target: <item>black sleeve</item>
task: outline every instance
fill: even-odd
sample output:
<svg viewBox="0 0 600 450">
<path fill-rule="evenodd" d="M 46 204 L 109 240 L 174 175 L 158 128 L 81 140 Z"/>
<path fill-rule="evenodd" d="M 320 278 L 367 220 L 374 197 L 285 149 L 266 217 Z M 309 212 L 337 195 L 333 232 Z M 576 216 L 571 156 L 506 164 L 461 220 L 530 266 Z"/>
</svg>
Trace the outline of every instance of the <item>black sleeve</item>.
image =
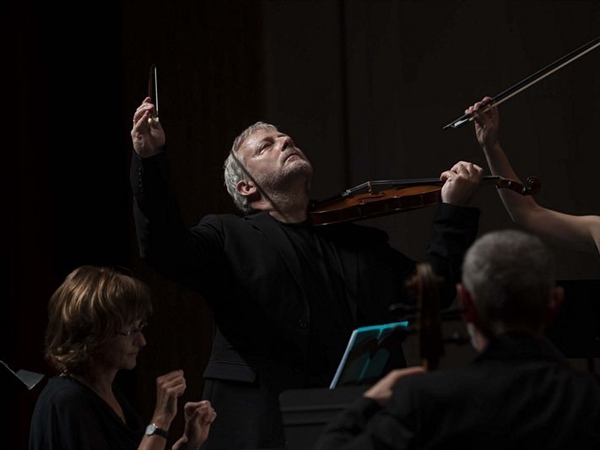
<svg viewBox="0 0 600 450">
<path fill-rule="evenodd" d="M 403 438 L 412 436 L 412 433 L 399 432 L 402 427 L 396 419 L 392 417 L 373 400 L 361 396 L 324 427 L 312 450 L 382 450 L 391 448 L 398 449 L 406 448 L 408 441 Z"/>
<path fill-rule="evenodd" d="M 460 281 L 462 264 L 465 253 L 477 236 L 480 213 L 479 208 L 455 206 L 450 204 L 440 203 L 433 221 L 433 235 L 427 251 L 428 259 L 432 266 L 433 271 L 444 279 L 443 291 L 441 295 L 441 306 L 446 307 L 450 305 L 456 296 L 455 284 Z"/>
<path fill-rule="evenodd" d="M 210 261 L 209 251 L 218 251 L 218 230 L 213 226 L 196 227 L 196 232 L 192 234 L 191 229 L 184 223 L 179 206 L 170 186 L 168 163 L 165 152 L 143 159 L 133 151 L 130 174 L 130 180 L 133 197 L 133 213 L 140 257 L 153 268 L 165 276 L 189 287 L 196 283 L 197 274 L 207 270 L 202 265 Z"/>
</svg>

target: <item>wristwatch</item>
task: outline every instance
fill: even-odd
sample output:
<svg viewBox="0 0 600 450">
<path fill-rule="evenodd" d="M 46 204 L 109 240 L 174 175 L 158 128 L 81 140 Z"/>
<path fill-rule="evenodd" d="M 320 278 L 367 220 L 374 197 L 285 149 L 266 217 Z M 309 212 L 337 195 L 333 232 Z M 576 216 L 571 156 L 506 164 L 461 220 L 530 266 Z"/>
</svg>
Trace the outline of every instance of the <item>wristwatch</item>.
<svg viewBox="0 0 600 450">
<path fill-rule="evenodd" d="M 154 423 L 150 423 L 146 428 L 145 433 L 148 436 L 157 435 L 162 437 L 166 439 L 168 438 L 168 431 L 160 428 L 155 424 Z"/>
</svg>

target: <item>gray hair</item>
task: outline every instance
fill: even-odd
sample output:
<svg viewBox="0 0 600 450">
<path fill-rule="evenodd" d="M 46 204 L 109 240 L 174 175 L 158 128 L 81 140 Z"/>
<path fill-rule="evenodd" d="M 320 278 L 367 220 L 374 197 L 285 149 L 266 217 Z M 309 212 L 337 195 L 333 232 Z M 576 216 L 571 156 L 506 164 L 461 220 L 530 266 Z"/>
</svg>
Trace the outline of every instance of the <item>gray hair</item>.
<svg viewBox="0 0 600 450">
<path fill-rule="evenodd" d="M 540 325 L 547 307 L 551 292 L 555 285 L 555 266 L 553 257 L 549 250 L 539 238 L 519 230 L 507 229 L 489 233 L 479 238 L 467 251 L 463 264 L 462 280 L 463 284 L 473 297 L 479 316 L 483 323 L 492 328 L 496 326 L 516 326 L 535 327 Z"/>
<path fill-rule="evenodd" d="M 238 182 L 248 177 L 245 169 L 242 165 L 244 162 L 237 157 L 237 153 L 245 140 L 258 130 L 262 130 L 277 131 L 277 128 L 271 124 L 259 121 L 245 129 L 242 133 L 235 138 L 230 152 L 224 163 L 224 184 L 229 194 L 232 198 L 235 204 L 242 212 L 246 213 L 253 212 L 249 204 L 248 198 L 240 194 L 237 189 Z"/>
</svg>

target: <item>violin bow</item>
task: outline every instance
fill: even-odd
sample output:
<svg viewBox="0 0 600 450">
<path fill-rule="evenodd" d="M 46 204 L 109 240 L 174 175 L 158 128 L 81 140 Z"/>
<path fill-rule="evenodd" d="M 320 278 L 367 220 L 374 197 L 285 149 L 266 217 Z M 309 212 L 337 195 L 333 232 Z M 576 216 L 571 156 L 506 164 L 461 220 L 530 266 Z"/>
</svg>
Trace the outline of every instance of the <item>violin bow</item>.
<svg viewBox="0 0 600 450">
<path fill-rule="evenodd" d="M 158 89 L 157 68 L 156 64 L 152 64 L 150 68 L 149 74 L 148 85 L 148 91 L 147 96 L 151 98 L 153 102 L 155 107 L 150 120 L 158 120 L 159 107 L 158 100 Z"/>
<path fill-rule="evenodd" d="M 599 36 L 548 65 L 510 87 L 494 97 L 487 103 L 486 107 L 497 106 L 555 72 L 589 52 L 600 46 L 600 36 Z M 443 129 L 453 128 L 456 129 L 468 122 L 472 120 L 472 116 L 468 114 L 464 115 L 444 126 Z"/>
</svg>

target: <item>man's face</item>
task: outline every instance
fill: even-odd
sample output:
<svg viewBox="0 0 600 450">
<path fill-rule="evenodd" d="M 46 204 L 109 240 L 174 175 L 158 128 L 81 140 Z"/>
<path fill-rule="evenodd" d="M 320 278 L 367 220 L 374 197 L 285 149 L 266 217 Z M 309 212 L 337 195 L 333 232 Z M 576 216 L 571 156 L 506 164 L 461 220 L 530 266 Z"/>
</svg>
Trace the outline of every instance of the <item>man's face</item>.
<svg viewBox="0 0 600 450">
<path fill-rule="evenodd" d="M 291 138 L 285 134 L 278 131 L 261 129 L 255 132 L 244 141 L 238 152 L 247 169 L 262 189 L 275 188 L 280 188 L 297 176 L 303 176 L 309 180 L 312 175 L 312 166 L 302 151 L 295 146 Z"/>
</svg>

